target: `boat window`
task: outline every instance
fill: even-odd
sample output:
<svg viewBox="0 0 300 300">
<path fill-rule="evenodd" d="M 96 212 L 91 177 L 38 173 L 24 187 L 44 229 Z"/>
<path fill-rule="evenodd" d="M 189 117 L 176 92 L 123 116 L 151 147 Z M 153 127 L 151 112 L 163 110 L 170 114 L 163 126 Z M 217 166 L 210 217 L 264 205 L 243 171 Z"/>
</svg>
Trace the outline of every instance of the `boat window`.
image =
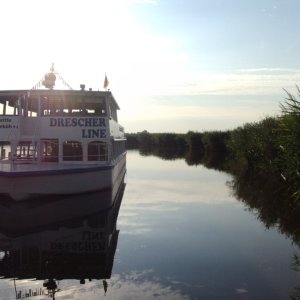
<svg viewBox="0 0 300 300">
<path fill-rule="evenodd" d="M 86 105 L 86 109 L 88 113 L 89 114 L 93 114 L 98 116 L 102 116 L 106 115 L 105 104 L 104 102 L 98 102 L 96 103 L 92 102 L 88 102 L 84 105 Z"/>
<path fill-rule="evenodd" d="M 81 116 L 88 115 L 92 115 L 103 116 L 106 114 L 104 102 L 95 102 L 80 100 L 78 100 L 77 103 L 73 103 L 71 108 L 65 109 L 64 112 L 68 114 Z"/>
<path fill-rule="evenodd" d="M 15 154 L 15 159 L 20 160 L 33 160 L 37 158 L 37 151 L 36 142 L 34 143 L 31 141 L 21 141 L 17 146 Z"/>
<path fill-rule="evenodd" d="M 58 139 L 44 139 L 42 140 L 41 141 L 42 157 L 42 161 L 45 162 L 58 162 L 59 160 L 59 148 Z"/>
<path fill-rule="evenodd" d="M 19 115 L 19 100 L 16 98 L 13 99 L 1 100 L 0 105 L 0 113 L 1 115 L 5 115 L 9 116 L 16 115 L 16 116 Z"/>
<path fill-rule="evenodd" d="M 7 160 L 11 159 L 11 146 L 10 142 L 5 141 L 1 141 L 0 144 L 0 160 Z"/>
<path fill-rule="evenodd" d="M 63 160 L 66 161 L 82 161 L 83 159 L 82 143 L 75 141 L 65 141 L 63 144 Z"/>
<path fill-rule="evenodd" d="M 24 96 L 20 96 L 18 100 L 18 105 L 20 109 L 20 112 L 21 116 L 28 117 L 35 117 L 37 116 L 38 108 L 38 104 L 37 99 L 33 99 L 28 97 L 29 96 L 22 95 Z"/>
<path fill-rule="evenodd" d="M 91 115 L 104 116 L 106 115 L 105 104 L 104 99 L 82 99 L 78 98 L 66 99 L 51 99 L 47 97 L 44 97 L 41 102 L 41 115 L 44 116 L 60 115 L 63 116 L 80 116 Z"/>
<path fill-rule="evenodd" d="M 108 159 L 108 152 L 107 143 L 99 141 L 93 141 L 88 144 L 88 161 L 107 161 Z"/>
<path fill-rule="evenodd" d="M 41 114 L 42 116 L 57 115 L 62 115 L 63 113 L 63 108 L 64 102 L 63 104 L 63 99 L 59 99 L 55 98 L 56 99 L 50 99 L 47 97 L 43 97 L 41 100 Z"/>
<path fill-rule="evenodd" d="M 38 108 L 37 107 L 38 104 L 36 99 L 27 98 L 27 103 L 25 113 L 26 116 L 31 117 L 37 117 Z"/>
</svg>

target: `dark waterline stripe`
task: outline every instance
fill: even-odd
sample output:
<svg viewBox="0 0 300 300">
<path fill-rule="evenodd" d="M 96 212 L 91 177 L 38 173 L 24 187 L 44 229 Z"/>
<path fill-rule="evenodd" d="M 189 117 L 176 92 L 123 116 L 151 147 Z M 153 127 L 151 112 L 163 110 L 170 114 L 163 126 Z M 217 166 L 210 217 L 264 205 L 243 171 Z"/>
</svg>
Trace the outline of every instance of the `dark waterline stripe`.
<svg viewBox="0 0 300 300">
<path fill-rule="evenodd" d="M 113 168 L 114 166 L 110 165 L 112 166 L 104 166 L 90 167 L 84 168 L 70 169 L 66 169 L 46 170 L 28 171 L 6 172 L 0 171 L 0 176 L 7 177 L 20 177 L 35 176 L 56 175 L 60 175 L 76 173 L 82 173 L 93 172 L 109 170 Z"/>
</svg>

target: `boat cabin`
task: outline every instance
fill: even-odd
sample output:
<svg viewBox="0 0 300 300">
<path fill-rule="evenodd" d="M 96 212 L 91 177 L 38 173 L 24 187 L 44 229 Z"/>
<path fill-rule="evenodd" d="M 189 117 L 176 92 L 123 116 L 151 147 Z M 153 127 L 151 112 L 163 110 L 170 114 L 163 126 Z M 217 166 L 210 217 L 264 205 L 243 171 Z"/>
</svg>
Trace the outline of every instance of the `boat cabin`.
<svg viewBox="0 0 300 300">
<path fill-rule="evenodd" d="M 83 162 L 90 163 L 107 162 L 116 157 L 125 150 L 125 139 L 123 127 L 118 124 L 117 113 L 119 106 L 110 91 L 60 90 L 51 90 L 20 90 L 0 91 L 0 162 L 4 163 L 10 161 L 23 163 L 38 162 L 70 162 L 75 163 Z"/>
</svg>

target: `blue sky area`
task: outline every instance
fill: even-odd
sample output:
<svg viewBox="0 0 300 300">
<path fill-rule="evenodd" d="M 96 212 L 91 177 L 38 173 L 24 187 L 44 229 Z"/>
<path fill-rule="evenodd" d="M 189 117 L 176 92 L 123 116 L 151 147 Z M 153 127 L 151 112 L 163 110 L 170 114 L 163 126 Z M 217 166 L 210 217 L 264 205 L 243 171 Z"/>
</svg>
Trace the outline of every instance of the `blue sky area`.
<svg viewBox="0 0 300 300">
<path fill-rule="evenodd" d="M 82 82 L 95 90 L 103 90 L 104 73 L 108 75 L 111 90 L 122 108 L 118 118 L 128 133 L 145 130 L 152 132 L 179 132 L 230 129 L 248 122 L 257 122 L 266 116 L 280 114 L 279 104 L 286 96 L 283 88 L 295 94 L 300 75 L 300 41 L 298 37 L 300 1 L 296 0 L 109 0 L 55 0 L 48 2 L 33 0 L 12 0 L 1 2 L 0 7 L 3 16 L 0 21 L 2 44 L 0 60 L 0 89 L 32 88 L 49 69 L 52 63 L 63 78 L 76 90 Z"/>
</svg>

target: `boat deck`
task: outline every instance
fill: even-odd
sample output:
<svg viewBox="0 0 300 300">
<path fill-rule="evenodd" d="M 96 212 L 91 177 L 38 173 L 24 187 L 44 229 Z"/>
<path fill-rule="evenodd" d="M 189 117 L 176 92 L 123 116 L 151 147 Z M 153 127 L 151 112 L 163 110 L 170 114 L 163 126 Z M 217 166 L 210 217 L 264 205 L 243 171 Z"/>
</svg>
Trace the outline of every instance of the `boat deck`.
<svg viewBox="0 0 300 300">
<path fill-rule="evenodd" d="M 89 164 L 53 163 L 43 163 L 39 164 L 35 163 L 27 163 L 21 162 L 23 163 L 0 163 L 0 176 L 6 176 L 10 177 L 34 175 L 39 176 L 39 175 L 48 174 L 46 175 L 56 174 L 89 172 L 108 169 L 112 168 L 112 165 L 102 164 Z"/>
</svg>

